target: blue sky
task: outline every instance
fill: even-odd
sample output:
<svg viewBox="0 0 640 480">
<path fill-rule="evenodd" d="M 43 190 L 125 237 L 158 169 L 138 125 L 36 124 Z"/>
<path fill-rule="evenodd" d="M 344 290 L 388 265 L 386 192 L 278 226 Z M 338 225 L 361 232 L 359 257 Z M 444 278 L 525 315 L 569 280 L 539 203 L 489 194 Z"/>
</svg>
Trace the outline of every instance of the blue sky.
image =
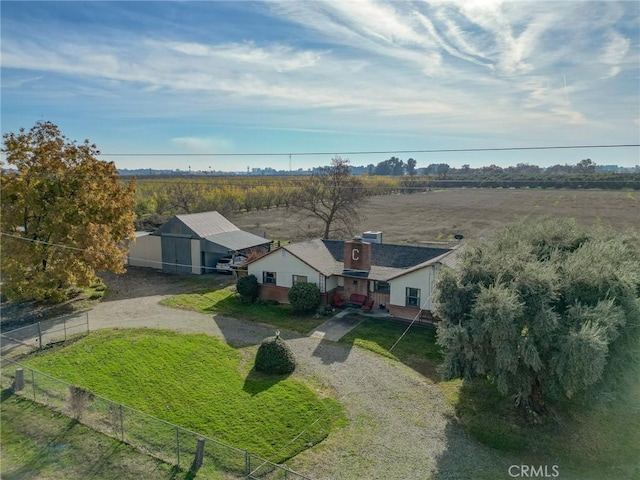
<svg viewBox="0 0 640 480">
<path fill-rule="evenodd" d="M 146 155 L 105 157 L 121 168 L 168 168 L 237 171 L 252 167 L 288 168 L 289 156 L 236 156 L 184 157 L 185 153 L 254 153 L 386 151 L 557 145 L 640 144 L 640 2 L 577 2 L 502 2 L 498 0 L 442 2 L 278 0 L 263 2 L 2 2 L 2 132 L 16 131 L 41 119 L 54 121 L 70 139 L 94 141 L 102 152 Z M 395 154 L 403 159 L 416 158 L 419 167 L 434 163 L 489 165 L 575 163 L 587 157 L 599 164 L 635 165 L 640 163 L 638 148 L 495 153 Z M 331 156 L 292 156 L 294 169 L 327 164 Z M 354 166 L 380 162 L 394 154 L 346 155 Z M 159 157 L 149 153 L 177 154 Z"/>
</svg>

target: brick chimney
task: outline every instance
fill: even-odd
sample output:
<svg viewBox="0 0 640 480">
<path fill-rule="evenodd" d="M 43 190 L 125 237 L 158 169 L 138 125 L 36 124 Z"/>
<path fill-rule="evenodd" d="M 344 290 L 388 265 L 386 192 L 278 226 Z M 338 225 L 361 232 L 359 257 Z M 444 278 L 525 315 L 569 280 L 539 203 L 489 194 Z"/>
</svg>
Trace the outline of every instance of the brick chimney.
<svg viewBox="0 0 640 480">
<path fill-rule="evenodd" d="M 344 270 L 366 271 L 367 273 L 371 268 L 371 243 L 363 242 L 361 237 L 354 237 L 353 240 L 344 242 Z"/>
</svg>

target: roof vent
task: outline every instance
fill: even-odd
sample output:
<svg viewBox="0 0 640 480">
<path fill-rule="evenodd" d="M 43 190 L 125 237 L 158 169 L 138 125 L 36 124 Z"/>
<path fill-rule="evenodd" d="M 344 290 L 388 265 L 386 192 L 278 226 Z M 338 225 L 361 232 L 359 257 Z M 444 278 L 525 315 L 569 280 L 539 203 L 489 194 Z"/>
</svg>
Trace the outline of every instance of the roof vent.
<svg viewBox="0 0 640 480">
<path fill-rule="evenodd" d="M 366 242 L 373 243 L 382 243 L 382 232 L 380 231 L 367 231 L 363 233 L 363 238 Z"/>
<path fill-rule="evenodd" d="M 362 237 L 360 236 L 354 236 L 353 239 L 354 242 L 362 242 Z"/>
</svg>

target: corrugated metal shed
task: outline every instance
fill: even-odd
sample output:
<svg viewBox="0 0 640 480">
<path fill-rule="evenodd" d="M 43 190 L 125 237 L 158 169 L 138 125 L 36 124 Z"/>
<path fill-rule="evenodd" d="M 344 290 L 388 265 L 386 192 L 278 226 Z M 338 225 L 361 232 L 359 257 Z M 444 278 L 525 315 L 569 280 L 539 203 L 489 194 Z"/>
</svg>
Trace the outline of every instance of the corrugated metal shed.
<svg viewBox="0 0 640 480">
<path fill-rule="evenodd" d="M 222 215 L 216 211 L 191 214 L 187 214 L 177 215 L 156 230 L 155 234 L 159 235 L 166 234 L 187 234 L 195 238 L 206 238 L 207 236 L 234 231 L 239 231 L 239 228 L 232 223 Z"/>
<path fill-rule="evenodd" d="M 270 241 L 262 237 L 237 229 L 239 230 L 221 233 L 207 236 L 206 240 L 231 250 L 236 251 L 271 243 Z"/>
</svg>

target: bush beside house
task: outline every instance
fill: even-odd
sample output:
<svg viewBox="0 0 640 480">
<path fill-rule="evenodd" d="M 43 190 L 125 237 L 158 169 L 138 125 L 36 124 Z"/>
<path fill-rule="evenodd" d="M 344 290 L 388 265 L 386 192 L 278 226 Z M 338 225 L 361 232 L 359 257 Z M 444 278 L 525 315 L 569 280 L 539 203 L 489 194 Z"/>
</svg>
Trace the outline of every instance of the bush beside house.
<svg viewBox="0 0 640 480">
<path fill-rule="evenodd" d="M 312 283 L 299 283 L 292 286 L 288 293 L 288 299 L 294 311 L 299 312 L 308 312 L 316 310 L 319 306 L 321 301 L 321 294 L 317 285 Z"/>
<path fill-rule="evenodd" d="M 254 275 L 245 275 L 247 276 L 240 277 L 237 281 L 236 287 L 237 291 L 241 297 L 242 303 L 251 303 L 255 301 L 258 297 L 259 293 L 259 287 L 257 279 Z"/>
</svg>

